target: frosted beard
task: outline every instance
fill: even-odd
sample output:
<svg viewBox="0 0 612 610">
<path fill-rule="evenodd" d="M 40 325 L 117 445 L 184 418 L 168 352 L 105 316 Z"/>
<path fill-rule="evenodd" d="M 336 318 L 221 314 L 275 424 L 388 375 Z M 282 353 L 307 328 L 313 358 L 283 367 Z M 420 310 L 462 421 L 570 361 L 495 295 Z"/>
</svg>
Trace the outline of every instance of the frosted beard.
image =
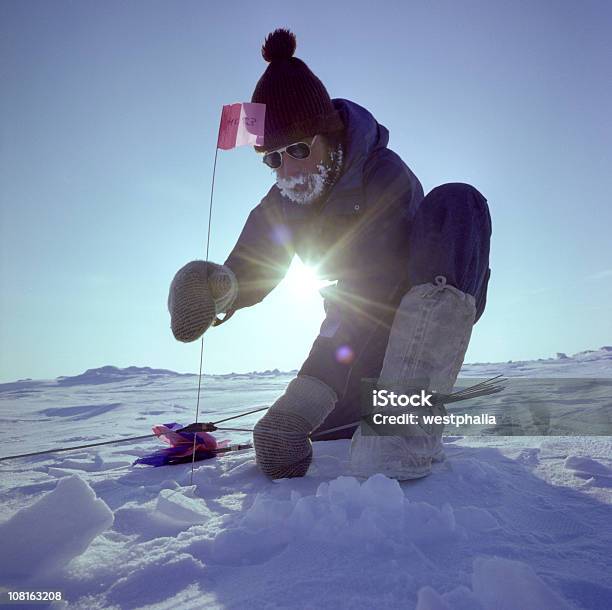
<svg viewBox="0 0 612 610">
<path fill-rule="evenodd" d="M 316 166 L 316 172 L 304 174 L 289 178 L 277 178 L 277 185 L 282 195 L 294 202 L 303 205 L 310 204 L 316 200 L 322 195 L 326 188 L 330 187 L 339 175 L 343 164 L 343 152 L 342 145 L 338 144 L 335 150 L 330 153 L 329 160 L 322 162 Z"/>
</svg>

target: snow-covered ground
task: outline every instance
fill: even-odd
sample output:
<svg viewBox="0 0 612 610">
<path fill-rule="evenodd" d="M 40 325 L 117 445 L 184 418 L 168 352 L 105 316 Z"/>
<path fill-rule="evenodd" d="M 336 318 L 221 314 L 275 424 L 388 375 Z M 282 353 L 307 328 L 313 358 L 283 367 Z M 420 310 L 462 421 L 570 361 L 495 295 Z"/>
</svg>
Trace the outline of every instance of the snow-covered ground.
<svg viewBox="0 0 612 610">
<path fill-rule="evenodd" d="M 11 590 L 62 591 L 69 608 L 415 608 L 419 610 L 540 610 L 572 608 L 612 609 L 612 437 L 548 437 L 450 436 L 445 439 L 447 458 L 429 478 L 400 484 L 379 474 L 365 481 L 348 476 L 348 441 L 315 442 L 315 459 L 306 478 L 271 482 L 258 472 L 251 449 L 196 464 L 192 486 L 189 465 L 162 467 L 131 466 L 134 459 L 162 446 L 156 439 L 0 462 L 0 585 Z M 145 434 L 157 423 L 191 423 L 195 408 L 198 377 L 153 369 L 104 367 L 80 375 L 47 381 L 24 380 L 0 385 L 1 456 Z M 272 403 L 293 375 L 272 373 L 203 378 L 200 421 L 213 420 Z M 462 375 L 484 377 L 500 374 L 530 378 L 612 378 L 612 347 L 540 361 L 465 365 Z M 583 386 L 585 411 L 596 406 L 601 415 L 612 411 L 605 401 L 608 383 L 593 381 Z M 216 437 L 246 442 L 250 434 L 237 432 Z M 258 415 L 231 422 L 237 427 L 251 428 Z"/>
</svg>

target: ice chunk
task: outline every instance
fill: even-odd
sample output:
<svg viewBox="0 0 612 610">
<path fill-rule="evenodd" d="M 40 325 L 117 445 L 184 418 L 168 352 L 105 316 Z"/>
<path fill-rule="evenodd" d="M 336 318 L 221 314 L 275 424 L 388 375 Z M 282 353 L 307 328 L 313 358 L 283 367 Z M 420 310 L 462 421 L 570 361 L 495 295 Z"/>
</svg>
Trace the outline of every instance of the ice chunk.
<svg viewBox="0 0 612 610">
<path fill-rule="evenodd" d="M 96 536 L 111 526 L 113 522 L 113 514 L 105 502 L 97 498 L 89 485 L 78 476 L 74 475 L 59 480 L 55 489 L 30 506 L 22 509 L 0 525 L 0 537 L 3 547 L 0 557 L 0 573 L 10 579 L 34 577 L 41 573 L 60 569 L 72 559 L 85 551 Z"/>
<path fill-rule="evenodd" d="M 355 477 L 349 476 L 340 476 L 329 481 L 329 486 L 328 491 L 330 499 L 343 497 L 342 498 L 358 497 L 359 495 L 361 486 L 359 482 Z"/>
<path fill-rule="evenodd" d="M 318 522 L 323 519 L 328 511 L 329 506 L 326 498 L 319 496 L 311 496 L 300 497 L 294 504 L 293 509 L 287 524 L 289 529 L 296 535 L 302 535 L 307 536 L 311 534 L 313 529 Z"/>
<path fill-rule="evenodd" d="M 474 563 L 474 572 L 472 578 L 473 590 L 485 610 L 514 610 L 518 607 L 522 610 L 541 610 L 545 608 L 553 608 L 557 610 L 569 610 L 573 607 L 562 597 L 549 587 L 533 570 L 530 566 L 522 562 L 500 558 L 477 558 Z"/>
<path fill-rule="evenodd" d="M 174 520 L 184 523 L 194 524 L 203 523 L 211 519 L 212 514 L 203 499 L 189 497 L 181 492 L 180 490 L 162 489 L 159 494 L 156 506 L 157 511 Z"/>
<path fill-rule="evenodd" d="M 386 511 L 402 511 L 404 503 L 404 494 L 397 480 L 389 478 L 382 474 L 375 474 L 367 479 L 361 486 L 361 492 L 364 503 L 368 506 Z"/>
</svg>

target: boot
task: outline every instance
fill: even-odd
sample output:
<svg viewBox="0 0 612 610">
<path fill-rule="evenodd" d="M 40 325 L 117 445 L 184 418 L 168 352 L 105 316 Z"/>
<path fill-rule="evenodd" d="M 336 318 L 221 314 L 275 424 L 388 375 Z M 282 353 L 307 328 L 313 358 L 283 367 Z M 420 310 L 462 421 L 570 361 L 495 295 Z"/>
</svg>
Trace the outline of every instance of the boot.
<svg viewBox="0 0 612 610">
<path fill-rule="evenodd" d="M 476 314 L 475 298 L 446 283 L 445 276 L 436 276 L 435 282 L 414 286 L 404 295 L 394 319 L 378 385 L 387 389 L 400 391 L 408 386 L 415 387 L 415 380 L 424 389 L 445 394 L 451 393 L 465 356 Z M 432 461 L 445 459 L 441 441 L 443 426 L 406 425 L 406 436 L 363 436 L 359 427 L 352 437 L 350 452 L 351 468 L 354 475 L 368 477 L 378 472 L 399 480 L 418 478 L 430 475 Z M 418 407 L 418 414 L 444 415 L 447 411 L 441 403 L 431 407 Z"/>
</svg>

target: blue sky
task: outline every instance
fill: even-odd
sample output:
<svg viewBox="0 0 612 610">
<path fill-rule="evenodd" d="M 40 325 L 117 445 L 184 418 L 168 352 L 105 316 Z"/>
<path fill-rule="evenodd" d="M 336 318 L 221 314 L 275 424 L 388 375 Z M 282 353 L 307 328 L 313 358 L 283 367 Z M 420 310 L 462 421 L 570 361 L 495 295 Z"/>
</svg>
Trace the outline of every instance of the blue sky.
<svg viewBox="0 0 612 610">
<path fill-rule="evenodd" d="M 467 361 L 494 361 L 543 357 L 612 344 L 612 252 L 611 239 L 612 134 L 610 74 L 612 7 L 608 2 L 318 2 L 213 3 L 197 2 L 42 2 L 0 1 L 0 282 L 0 381 L 69 375 L 107 364 L 149 366 L 196 372 L 199 360 L 199 342 L 183 345 L 172 339 L 166 305 L 168 287 L 176 270 L 190 260 L 204 257 L 210 184 L 221 105 L 249 99 L 266 65 L 259 50 L 268 31 L 287 26 L 297 34 L 297 53 L 325 84 L 331 96 L 350 99 L 369 109 L 390 131 L 390 145 L 420 178 L 426 192 L 446 181 L 470 182 L 488 198 L 493 220 L 492 271 L 487 311 L 474 330 Z M 258 306 L 238 312 L 231 321 L 205 335 L 204 370 L 211 373 L 299 367 L 309 350 L 323 316 L 322 301 L 315 289 L 305 293 L 288 280 Z M 223 263 L 249 214 L 274 180 L 249 147 L 218 153 L 210 258 Z"/>
</svg>

